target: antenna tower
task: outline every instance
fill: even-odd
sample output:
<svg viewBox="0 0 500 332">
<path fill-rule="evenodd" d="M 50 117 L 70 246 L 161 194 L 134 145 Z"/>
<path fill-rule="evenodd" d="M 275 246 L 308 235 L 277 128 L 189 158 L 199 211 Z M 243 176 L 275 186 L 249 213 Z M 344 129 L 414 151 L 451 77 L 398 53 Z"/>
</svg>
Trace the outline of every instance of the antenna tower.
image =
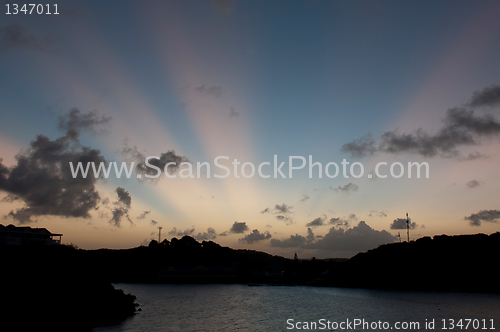
<svg viewBox="0 0 500 332">
<path fill-rule="evenodd" d="M 407 221 L 406 220 L 407 226 L 407 242 L 409 242 L 409 227 L 410 229 L 408 213 L 406 213 Z"/>
</svg>

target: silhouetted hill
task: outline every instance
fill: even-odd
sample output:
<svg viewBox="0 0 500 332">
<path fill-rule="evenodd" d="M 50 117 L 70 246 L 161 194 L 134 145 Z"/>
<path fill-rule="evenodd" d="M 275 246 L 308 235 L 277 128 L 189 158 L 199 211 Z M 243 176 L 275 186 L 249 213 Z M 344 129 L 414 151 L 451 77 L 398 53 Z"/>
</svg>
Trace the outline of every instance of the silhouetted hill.
<svg viewBox="0 0 500 332">
<path fill-rule="evenodd" d="M 0 246 L 0 254 L 2 258 L 2 267 L 0 276 L 2 291 L 2 299 L 0 303 L 1 323 L 0 327 L 6 331 L 86 331 L 95 326 L 116 323 L 135 313 L 135 296 L 124 294 L 122 290 L 116 290 L 111 283 L 89 264 L 83 264 L 85 252 L 68 246 L 60 245 L 48 246 L 36 245 L 26 246 Z"/>
<path fill-rule="evenodd" d="M 482 234 L 449 236 L 443 235 L 431 237 L 424 237 L 412 242 L 386 244 L 364 253 L 360 253 L 330 271 L 323 281 L 316 283 L 319 285 L 330 286 L 376 288 L 434 290 L 451 290 L 489 292 L 500 292 L 500 286 L 497 279 L 497 268 L 500 257 L 500 232 L 489 235 Z"/>
<path fill-rule="evenodd" d="M 188 236 L 159 244 L 153 240 L 149 246 L 118 250 L 105 249 L 85 250 L 60 245 L 48 246 L 0 246 L 0 254 L 2 258 L 2 271 L 1 278 L 4 297 L 0 309 L 5 320 L 16 322 L 20 330 L 27 330 L 31 327 L 50 326 L 51 330 L 75 331 L 88 329 L 93 326 L 120 321 L 135 312 L 134 297 L 112 287 L 111 282 L 223 283 L 236 283 L 290 285 L 301 284 L 323 286 L 432 290 L 454 290 L 492 292 L 500 292 L 496 270 L 500 255 L 500 232 L 488 236 L 483 234 L 472 235 L 424 237 L 413 242 L 387 244 L 348 259 L 304 260 L 293 260 L 253 250 L 235 250 L 210 241 L 199 242 Z"/>
</svg>

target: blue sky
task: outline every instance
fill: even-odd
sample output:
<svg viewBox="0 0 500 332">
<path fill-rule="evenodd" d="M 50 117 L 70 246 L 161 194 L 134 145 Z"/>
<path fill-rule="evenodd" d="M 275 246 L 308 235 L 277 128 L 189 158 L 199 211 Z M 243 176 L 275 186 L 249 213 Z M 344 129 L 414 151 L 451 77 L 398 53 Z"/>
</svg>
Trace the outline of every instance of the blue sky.
<svg viewBox="0 0 500 332">
<path fill-rule="evenodd" d="M 370 133 L 377 145 L 385 132 L 413 133 L 420 128 L 430 135 L 440 131 L 449 108 L 467 105 L 474 92 L 499 85 L 500 30 L 498 1 L 223 1 L 105 1 L 67 1 L 59 6 L 60 15 L 3 15 L 0 24 L 0 145 L 4 165 L 14 168 L 16 152 L 29 153 L 29 144 L 40 133 L 54 140 L 65 134 L 58 127 L 58 121 L 73 108 L 112 118 L 98 133 L 81 132 L 81 143 L 99 150 L 108 161 L 127 160 L 120 150 L 134 146 L 145 155 L 157 155 L 172 150 L 192 161 L 211 161 L 220 154 L 257 164 L 271 160 L 275 154 L 286 160 L 290 156 L 313 156 L 315 162 L 339 162 L 345 159 L 363 162 L 368 173 L 378 161 L 427 161 L 431 168 L 431 179 L 308 179 L 305 171 L 292 179 L 227 179 L 173 180 L 162 178 L 158 183 L 112 179 L 95 183 L 103 199 L 115 200 L 117 185 L 129 191 L 133 203 L 128 212 L 132 224 L 113 225 L 102 207 L 85 218 L 36 214 L 31 225 L 65 233 L 65 239 L 85 247 L 129 247 L 148 242 L 159 225 L 167 231 L 195 229 L 190 234 L 201 238 L 209 227 L 218 233 L 213 240 L 232 247 L 248 247 L 289 256 L 298 250 L 302 255 L 323 257 L 350 256 L 357 250 L 315 245 L 334 230 L 328 220 L 339 218 L 350 222 L 338 235 L 348 240 L 351 232 L 361 231 L 361 220 L 370 226 L 365 240 L 353 239 L 356 244 L 387 232 L 386 242 L 399 232 L 390 226 L 409 211 L 417 225 L 415 236 L 497 231 L 496 212 L 478 228 L 463 218 L 481 211 L 498 211 L 493 198 L 498 197 L 496 169 L 498 145 L 496 133 L 481 136 L 472 144 L 455 146 L 455 156 L 425 155 L 410 149 L 392 153 L 382 151 L 362 157 L 341 147 Z M 319 217 L 326 225 L 313 227 L 314 241 L 292 247 L 277 246 L 292 235 L 308 236 L 308 223 Z M 292 205 L 289 224 L 277 220 L 278 213 L 260 213 L 279 204 Z M 30 203 L 21 197 L 0 203 L 0 211 L 5 215 Z M 236 221 L 248 224 L 246 232 L 222 235 Z M 473 110 L 479 116 L 498 113 L 498 104 Z M 244 239 L 253 230 L 272 236 L 251 242 Z M 359 190 L 347 193 L 331 190 L 353 182 Z M 460 162 L 471 152 L 484 157 Z M 144 211 L 151 211 L 146 219 L 136 219 Z M 466 185 L 474 180 L 478 186 Z"/>
</svg>

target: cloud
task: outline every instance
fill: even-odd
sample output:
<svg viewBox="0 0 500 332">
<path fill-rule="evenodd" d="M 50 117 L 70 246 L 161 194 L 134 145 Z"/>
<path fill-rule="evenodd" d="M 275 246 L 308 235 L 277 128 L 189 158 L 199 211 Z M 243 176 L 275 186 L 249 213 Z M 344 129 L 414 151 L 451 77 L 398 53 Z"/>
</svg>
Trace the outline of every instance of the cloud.
<svg viewBox="0 0 500 332">
<path fill-rule="evenodd" d="M 483 159 L 486 159 L 490 157 L 489 155 L 483 154 L 477 151 L 474 152 L 469 154 L 465 156 L 461 156 L 457 157 L 457 160 L 460 161 L 471 161 Z"/>
<path fill-rule="evenodd" d="M 131 206 L 131 197 L 128 191 L 121 187 L 118 187 L 116 190 L 119 200 L 118 201 L 123 204 L 127 207 L 130 208 Z"/>
<path fill-rule="evenodd" d="M 208 240 L 212 240 L 216 239 L 217 236 L 216 232 L 213 228 L 209 227 L 206 232 L 202 233 L 197 233 L 199 234 L 194 237 L 199 241 Z"/>
<path fill-rule="evenodd" d="M 387 214 L 386 213 L 382 211 L 378 212 L 377 210 L 371 210 L 369 215 L 367 216 L 373 217 L 375 213 L 377 215 L 375 216 L 382 217 L 387 217 Z"/>
<path fill-rule="evenodd" d="M 320 217 L 316 218 L 310 222 L 306 224 L 306 227 L 313 227 L 324 226 L 325 224 L 326 216 L 322 216 L 324 217 Z"/>
<path fill-rule="evenodd" d="M 303 202 L 311 198 L 307 195 L 305 194 L 304 194 L 302 199 L 299 201 Z"/>
<path fill-rule="evenodd" d="M 471 226 L 479 226 L 481 225 L 481 221 L 490 222 L 497 222 L 497 219 L 500 219 L 500 211 L 498 210 L 481 210 L 477 213 L 471 214 L 471 215 L 464 218 L 465 220 L 469 220 Z"/>
<path fill-rule="evenodd" d="M 350 153 L 354 157 L 363 157 L 367 155 L 373 155 L 377 150 L 375 146 L 375 142 L 370 133 L 364 136 L 349 143 L 344 144 L 340 151 Z"/>
<path fill-rule="evenodd" d="M 112 211 L 112 218 L 108 221 L 116 227 L 120 227 L 122 217 L 126 217 L 128 221 L 132 224 L 133 223 L 128 214 L 128 212 L 131 206 L 131 197 L 128 191 L 121 187 L 116 188 L 116 192 L 118 199 L 114 204 L 115 207 Z"/>
<path fill-rule="evenodd" d="M 459 147 L 481 144 L 482 139 L 500 136 L 500 122 L 490 114 L 476 114 L 473 108 L 484 106 L 495 106 L 499 104 L 500 86 L 493 85 L 474 93 L 467 107 L 453 107 L 447 110 L 441 128 L 433 135 L 421 128 L 412 133 L 400 133 L 396 130 L 388 131 L 381 135 L 378 144 L 368 135 L 343 145 L 341 150 L 349 153 L 354 157 L 362 157 L 379 152 L 394 154 L 415 154 L 427 157 L 440 156 L 446 158 L 456 158 L 460 160 L 473 160 L 482 157 L 479 153 L 470 154 L 466 157 L 460 156 Z"/>
<path fill-rule="evenodd" d="M 198 87 L 197 88 L 196 86 L 195 91 L 201 94 L 209 95 L 214 97 L 219 98 L 222 96 L 222 87 L 218 86 L 206 87 L 208 86 L 203 85 Z"/>
<path fill-rule="evenodd" d="M 294 213 L 290 210 L 294 207 L 283 203 L 282 205 L 276 204 L 274 208 L 275 209 L 266 208 L 260 212 L 263 214 L 266 213 L 272 213 L 279 214 L 279 215 L 275 217 L 279 220 L 283 220 L 289 222 L 293 221 L 292 220 L 292 219 L 288 217 L 283 215 L 284 214 Z"/>
<path fill-rule="evenodd" d="M 74 138 L 77 138 L 80 131 L 85 130 L 90 132 L 94 134 L 103 133 L 103 129 L 99 132 L 95 129 L 102 125 L 108 125 L 112 117 L 107 117 L 103 116 L 99 117 L 98 114 L 94 111 L 89 112 L 83 115 L 78 108 L 72 108 L 69 113 L 59 116 L 59 120 L 58 127 L 61 130 L 66 131 L 66 136 Z"/>
<path fill-rule="evenodd" d="M 174 228 L 170 231 L 168 233 L 169 236 L 174 236 L 181 237 L 187 235 L 191 236 L 195 231 L 195 227 L 189 228 L 183 231 L 181 230 L 177 230 L 176 227 L 172 227 Z"/>
<path fill-rule="evenodd" d="M 274 208 L 274 209 L 267 208 L 260 212 L 263 213 L 270 213 L 279 214 L 275 216 L 277 220 L 283 221 L 288 225 L 294 224 L 293 223 L 293 219 L 285 214 L 294 213 L 290 210 L 294 207 L 284 203 L 282 204 L 276 204 Z"/>
<path fill-rule="evenodd" d="M 158 222 L 154 220 L 152 220 L 150 221 L 151 225 L 155 226 Z"/>
<path fill-rule="evenodd" d="M 291 213 L 291 208 L 293 208 L 293 206 L 286 205 L 284 202 L 282 205 L 280 205 L 276 204 L 274 209 L 278 212 L 276 213 Z"/>
<path fill-rule="evenodd" d="M 347 227 L 347 229 L 350 225 L 350 221 L 345 219 L 340 218 L 336 217 L 338 218 L 331 218 L 329 222 L 329 224 L 334 225 L 334 227 Z"/>
<path fill-rule="evenodd" d="M 391 229 L 406 229 L 407 227 L 407 219 L 405 218 L 397 218 L 391 223 L 390 228 Z M 415 222 L 411 222 L 411 218 L 408 220 L 410 221 L 409 226 L 410 224 L 410 229 L 414 229 L 418 226 L 417 225 Z"/>
<path fill-rule="evenodd" d="M 351 182 L 343 186 L 339 186 L 335 188 L 334 188 L 330 186 L 330 189 L 336 192 L 344 193 L 349 194 L 349 193 L 357 191 L 359 188 L 357 185 Z"/>
<path fill-rule="evenodd" d="M 16 23 L 0 28 L 0 50 L 4 52 L 16 49 L 33 50 L 45 52 L 52 51 L 57 40 L 55 37 L 51 36 L 41 37 L 37 36 L 33 33 L 21 25 Z"/>
<path fill-rule="evenodd" d="M 386 243 L 394 242 L 397 239 L 385 230 L 379 231 L 375 230 L 369 226 L 364 221 L 360 221 L 358 225 L 352 228 L 346 230 L 339 228 L 332 227 L 324 237 L 315 236 L 310 227 L 308 230 L 308 235 L 305 237 L 299 234 L 293 235 L 286 239 L 281 240 L 277 239 L 272 239 L 269 244 L 273 247 L 294 247 L 304 249 L 317 249 L 329 251 L 356 253 L 361 251 L 365 251 Z"/>
<path fill-rule="evenodd" d="M 0 190 L 6 192 L 10 201 L 17 201 L 24 202 L 25 206 L 8 214 L 21 224 L 32 222 L 32 216 L 53 216 L 90 218 L 91 210 L 97 210 L 101 197 L 95 186 L 97 179 L 93 176 L 73 178 L 69 163 L 72 162 L 75 168 L 79 161 L 85 165 L 91 162 L 98 164 L 106 161 L 100 151 L 80 144 L 79 137 L 81 131 L 95 132 L 95 126 L 108 124 L 103 122 L 88 123 L 82 120 L 96 117 L 95 113 L 82 114 L 73 110 L 70 113 L 75 121 L 69 126 L 66 135 L 53 140 L 40 134 L 30 144 L 30 148 L 19 153 L 16 157 L 16 165 L 9 167 L 5 166 L 0 159 Z"/>
<path fill-rule="evenodd" d="M 396 237 L 384 230 L 380 231 L 375 230 L 368 225 L 364 221 L 360 221 L 358 225 L 352 228 L 345 230 L 341 228 L 336 228 L 332 227 L 328 233 L 322 238 L 303 246 L 303 248 L 341 251 L 362 252 L 374 248 L 382 244 L 390 243 L 395 241 Z"/>
<path fill-rule="evenodd" d="M 246 224 L 246 222 L 239 222 L 235 221 L 231 227 L 229 231 L 230 233 L 234 233 L 238 234 L 243 233 L 248 230 L 249 230 L 249 228 Z"/>
<path fill-rule="evenodd" d="M 138 220 L 142 220 L 146 218 L 146 214 L 147 215 L 151 213 L 151 210 L 147 211 L 144 211 L 141 215 L 137 217 Z"/>
<path fill-rule="evenodd" d="M 212 0 L 212 4 L 220 13 L 225 14 L 229 14 L 233 11 L 234 7 L 234 0 Z"/>
<path fill-rule="evenodd" d="M 271 239 L 270 244 L 271 247 L 279 247 L 284 248 L 295 247 L 299 248 L 305 244 L 307 243 L 307 239 L 304 237 L 300 235 L 296 234 L 297 235 L 291 235 L 289 238 L 281 240 L 277 239 Z"/>
<path fill-rule="evenodd" d="M 311 228 L 308 228 L 307 233 L 308 231 L 308 235 L 305 237 L 299 234 L 291 235 L 289 238 L 281 240 L 277 239 L 271 239 L 270 244 L 271 247 L 278 247 L 285 248 L 294 247 L 299 248 L 303 246 L 308 243 L 312 242 L 315 238 L 315 236 Z"/>
<path fill-rule="evenodd" d="M 281 221 L 283 221 L 288 225 L 294 224 L 293 223 L 293 219 L 287 216 L 283 215 L 277 215 L 276 218 L 277 219 Z"/>
<path fill-rule="evenodd" d="M 494 84 L 484 88 L 483 90 L 474 92 L 469 102 L 469 106 L 474 107 L 493 106 L 500 105 L 500 86 Z"/>
<path fill-rule="evenodd" d="M 260 242 L 260 241 L 269 239 L 273 236 L 267 231 L 263 233 L 261 233 L 256 229 L 255 228 L 252 232 L 244 236 L 243 238 L 239 239 L 240 242 L 249 243 L 247 244 L 252 244 L 256 242 Z"/>
<path fill-rule="evenodd" d="M 466 185 L 467 188 L 473 188 L 481 186 L 481 183 L 479 181 L 475 180 L 470 180 L 472 181 L 467 182 Z"/>
<path fill-rule="evenodd" d="M 169 174 L 173 174 L 178 171 L 182 162 L 189 162 L 188 158 L 176 154 L 175 150 L 171 150 L 160 154 L 159 159 L 155 158 L 149 159 L 148 163 L 159 168 L 163 174 L 166 165 L 171 162 L 176 164 L 168 164 L 167 170 Z M 130 156 L 134 156 L 137 163 L 136 169 L 137 173 L 146 174 L 154 176 L 158 174 L 158 170 L 153 168 L 146 165 L 145 162 L 146 157 L 142 153 L 138 152 L 136 147 L 132 148 L 126 147 L 122 152 Z"/>
</svg>

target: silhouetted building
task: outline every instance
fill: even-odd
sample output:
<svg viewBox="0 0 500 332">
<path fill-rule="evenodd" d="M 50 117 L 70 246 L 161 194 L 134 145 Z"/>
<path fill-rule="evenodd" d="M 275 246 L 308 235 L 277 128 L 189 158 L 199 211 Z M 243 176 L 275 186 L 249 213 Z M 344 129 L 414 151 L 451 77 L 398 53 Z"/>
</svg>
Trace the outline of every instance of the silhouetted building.
<svg viewBox="0 0 500 332">
<path fill-rule="evenodd" d="M 61 243 L 61 239 L 63 234 L 58 234 L 52 233 L 45 228 L 32 228 L 28 226 L 18 227 L 11 225 L 5 226 L 0 224 L 0 244 L 11 245 L 24 245 L 34 243 L 45 245 L 53 245 Z"/>
</svg>

